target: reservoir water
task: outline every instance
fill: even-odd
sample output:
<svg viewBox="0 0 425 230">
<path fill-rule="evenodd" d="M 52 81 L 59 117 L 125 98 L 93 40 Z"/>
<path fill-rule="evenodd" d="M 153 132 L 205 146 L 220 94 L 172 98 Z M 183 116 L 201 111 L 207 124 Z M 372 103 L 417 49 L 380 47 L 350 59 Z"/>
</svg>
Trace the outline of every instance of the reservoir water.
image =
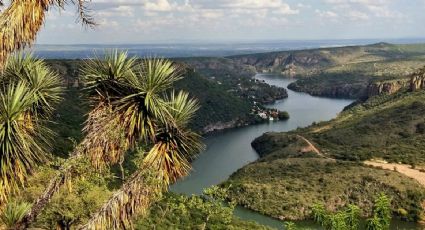
<svg viewBox="0 0 425 230">
<path fill-rule="evenodd" d="M 193 162 L 193 170 L 189 176 L 172 186 L 171 190 L 177 193 L 181 193 L 189 195 L 202 193 L 203 189 L 220 183 L 224 181 L 233 173 L 245 165 L 258 159 L 260 157 L 251 146 L 251 142 L 256 138 L 267 132 L 275 131 L 280 132 L 289 131 L 301 127 L 305 127 L 315 122 L 325 121 L 334 118 L 346 106 L 353 102 L 352 100 L 314 97 L 304 93 L 300 93 L 288 90 L 288 98 L 267 106 L 283 111 L 287 111 L 290 115 L 290 120 L 284 121 L 272 122 L 235 129 L 233 129 L 208 136 L 204 141 L 207 147 L 205 151 Z M 277 228 L 282 228 L 283 222 L 274 219 L 246 209 L 239 207 L 235 210 L 235 214 L 242 219 L 257 221 L 262 224 Z M 286 88 L 294 80 L 274 75 L 257 75 L 256 79 L 265 81 L 266 83 Z M 403 223 L 393 223 L 397 226 L 403 225 L 403 229 L 415 229 L 414 224 Z M 317 228 L 313 223 L 306 221 L 296 223 L 301 226 Z"/>
</svg>

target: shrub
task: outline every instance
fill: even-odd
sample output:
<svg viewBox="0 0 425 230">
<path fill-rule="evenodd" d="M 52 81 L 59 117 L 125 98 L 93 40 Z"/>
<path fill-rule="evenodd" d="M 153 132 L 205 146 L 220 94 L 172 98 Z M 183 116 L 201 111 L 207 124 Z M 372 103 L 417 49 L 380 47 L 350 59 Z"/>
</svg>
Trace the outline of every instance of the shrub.
<svg viewBox="0 0 425 230">
<path fill-rule="evenodd" d="M 0 214 L 0 219 L 1 221 L 8 229 L 11 228 L 22 219 L 25 215 L 30 209 L 31 208 L 31 204 L 25 202 L 21 203 L 15 202 L 9 202 L 6 206 L 5 211 L 4 209 L 1 215 Z"/>
</svg>

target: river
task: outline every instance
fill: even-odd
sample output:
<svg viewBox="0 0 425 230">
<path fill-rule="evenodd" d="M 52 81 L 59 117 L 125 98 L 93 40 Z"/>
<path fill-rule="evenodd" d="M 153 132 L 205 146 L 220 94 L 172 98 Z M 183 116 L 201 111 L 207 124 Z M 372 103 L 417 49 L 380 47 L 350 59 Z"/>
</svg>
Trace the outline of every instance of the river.
<svg viewBox="0 0 425 230">
<path fill-rule="evenodd" d="M 289 131 L 301 127 L 305 127 L 315 122 L 326 121 L 335 117 L 346 106 L 353 102 L 352 100 L 314 97 L 304 93 L 300 93 L 288 90 L 288 98 L 267 106 L 283 111 L 287 111 L 290 115 L 290 119 L 286 121 L 271 122 L 267 123 L 229 130 L 208 136 L 204 141 L 207 147 L 192 164 L 193 170 L 189 176 L 172 186 L 171 190 L 177 193 L 181 193 L 189 195 L 202 193 L 203 189 L 220 183 L 224 181 L 233 173 L 245 165 L 258 159 L 260 157 L 251 146 L 252 141 L 266 132 L 275 131 L 280 132 Z M 281 229 L 283 222 L 240 207 L 239 206 L 235 211 L 235 215 L 246 220 L 253 220 L 265 225 Z M 269 84 L 286 88 L 294 80 L 274 75 L 257 75 L 256 78 L 264 81 Z M 303 221 L 296 224 L 303 226 L 316 228 L 317 226 L 308 221 Z M 414 226 L 407 223 L 400 223 L 396 222 L 395 226 L 405 225 Z M 415 229 L 409 227 L 407 229 Z"/>
</svg>

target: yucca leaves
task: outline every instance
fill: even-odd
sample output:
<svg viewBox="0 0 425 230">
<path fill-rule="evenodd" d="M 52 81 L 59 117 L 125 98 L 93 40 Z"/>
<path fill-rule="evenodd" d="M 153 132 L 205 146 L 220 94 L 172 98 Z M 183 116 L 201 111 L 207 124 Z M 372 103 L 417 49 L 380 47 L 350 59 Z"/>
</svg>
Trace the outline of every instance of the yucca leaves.
<svg viewBox="0 0 425 230">
<path fill-rule="evenodd" d="M 95 166 L 115 164 L 129 148 L 133 147 L 140 141 L 151 142 L 155 140 L 157 131 L 161 123 L 173 121 L 169 109 L 169 104 L 165 99 L 165 95 L 175 81 L 180 80 L 182 71 L 179 66 L 170 61 L 162 59 L 143 59 L 139 61 L 134 58 L 128 58 L 127 53 L 115 51 L 107 52 L 104 58 L 88 60 L 82 69 L 82 75 L 93 109 L 89 115 L 84 131 L 94 138 L 87 138 L 86 152 L 93 161 Z M 114 130 L 112 134 L 110 130 Z M 107 162 L 100 162 L 102 160 Z"/>
<path fill-rule="evenodd" d="M 1 194 L 4 196 L 2 200 L 6 200 L 9 193 L 13 192 L 24 183 L 25 179 L 37 164 L 45 160 L 48 155 L 46 149 L 49 146 L 48 137 L 51 133 L 48 129 L 43 127 L 33 116 L 31 111 L 34 100 L 33 95 L 25 84 L 19 83 L 16 85 L 9 85 L 5 92 L 0 93 L 0 151 L 1 155 L 0 162 L 0 173 L 1 179 L 0 184 Z"/>
<path fill-rule="evenodd" d="M 163 123 L 161 128 L 158 127 L 154 145 L 145 158 L 144 161 L 145 166 L 154 169 L 160 173 L 164 181 L 167 185 L 173 183 L 180 178 L 186 176 L 189 172 L 191 168 L 190 163 L 195 154 L 199 153 L 203 148 L 200 136 L 194 132 L 188 129 L 187 125 L 199 107 L 198 102 L 194 99 L 190 99 L 188 94 L 184 92 L 176 94 L 173 91 L 168 102 L 171 118 L 170 122 Z"/>
<path fill-rule="evenodd" d="M 16 50 L 20 50 L 26 47 L 31 46 L 35 39 L 45 20 L 47 11 L 53 8 L 63 9 L 66 3 L 72 3 L 77 5 L 79 17 L 84 24 L 89 25 L 94 25 L 94 23 L 88 12 L 85 0 L 13 0 L 0 15 L 0 70 L 6 61 L 8 56 Z"/>
<path fill-rule="evenodd" d="M 31 204 L 27 203 L 18 203 L 13 201 L 8 203 L 3 211 L 0 216 L 1 221 L 7 228 L 12 229 L 15 224 L 22 220 L 31 207 Z"/>
<path fill-rule="evenodd" d="M 1 77 L 0 102 L 0 201 L 6 201 L 8 195 L 16 191 L 25 181 L 28 176 L 38 164 L 46 160 L 49 156 L 50 141 L 53 134 L 51 130 L 46 127 L 46 119 L 53 110 L 53 106 L 60 101 L 61 95 L 61 91 L 59 78 L 41 61 L 36 60 L 30 57 L 19 56 L 11 59 Z"/>
<path fill-rule="evenodd" d="M 56 105 L 61 101 L 63 90 L 59 76 L 53 71 L 41 60 L 28 55 L 18 54 L 20 55 L 13 56 L 8 59 L 2 78 L 3 83 L 7 85 L 9 83 L 19 81 L 25 82 L 32 91 L 35 102 L 33 104 L 33 113 L 40 115 L 45 117 L 51 115 Z"/>
</svg>

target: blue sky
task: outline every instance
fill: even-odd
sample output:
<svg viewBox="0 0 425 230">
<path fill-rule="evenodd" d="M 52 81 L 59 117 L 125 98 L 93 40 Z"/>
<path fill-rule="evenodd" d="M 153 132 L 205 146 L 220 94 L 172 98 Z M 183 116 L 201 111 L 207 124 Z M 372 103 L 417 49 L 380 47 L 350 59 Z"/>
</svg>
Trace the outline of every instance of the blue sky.
<svg viewBox="0 0 425 230">
<path fill-rule="evenodd" d="M 51 10 L 45 25 L 39 36 L 37 43 L 44 44 L 69 44 L 88 43 L 93 44 L 116 43 L 152 43 L 190 41 L 244 41 L 267 40 L 294 40 L 375 38 L 398 38 L 425 37 L 425 0 L 269 0 L 94 0 L 89 5 L 93 10 L 93 15 L 99 25 L 94 29 L 85 29 L 80 25 L 75 23 L 76 16 L 74 7 L 68 6 L 65 11 Z"/>
</svg>

